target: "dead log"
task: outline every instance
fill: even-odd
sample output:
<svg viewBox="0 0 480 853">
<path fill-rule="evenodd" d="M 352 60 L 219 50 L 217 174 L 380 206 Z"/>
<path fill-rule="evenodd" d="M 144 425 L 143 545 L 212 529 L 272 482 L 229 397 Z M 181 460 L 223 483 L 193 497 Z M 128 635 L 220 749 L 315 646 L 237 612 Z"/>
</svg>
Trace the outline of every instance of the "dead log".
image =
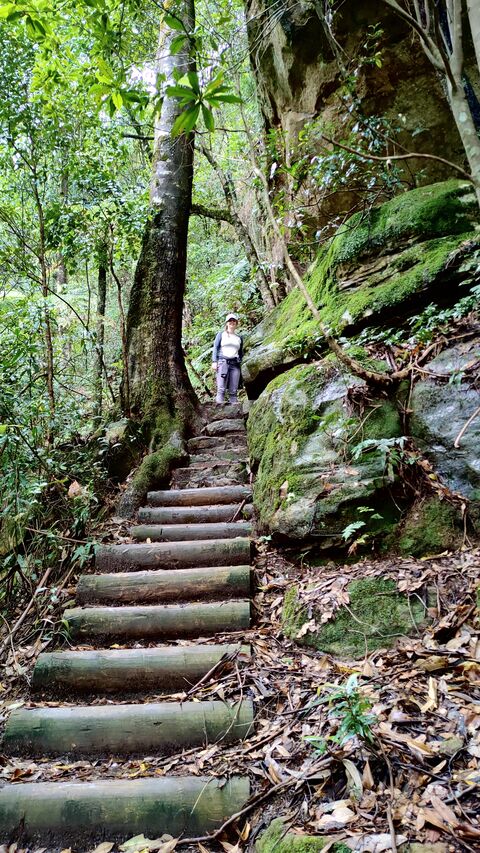
<svg viewBox="0 0 480 853">
<path fill-rule="evenodd" d="M 243 659 L 250 654 L 249 647 L 237 644 L 218 645 L 171 646 L 142 649 L 117 649 L 40 653 L 34 668 L 32 686 L 34 692 L 48 688 L 49 694 L 66 692 L 107 694 L 120 692 L 126 694 L 154 692 L 160 694 L 170 691 L 187 691 L 222 661 L 238 653 Z"/>
<path fill-rule="evenodd" d="M 212 522 L 208 523 L 160 525 L 162 524 L 138 525 L 131 528 L 130 533 L 133 538 L 143 541 L 149 539 L 153 542 L 158 541 L 175 541 L 221 539 L 227 539 L 250 536 L 252 532 L 252 526 L 247 522 Z"/>
<path fill-rule="evenodd" d="M 185 601 L 207 599 L 249 597 L 251 589 L 251 570 L 249 565 L 229 567 L 211 567 L 163 571 L 154 571 L 92 575 L 81 575 L 77 587 L 76 598 L 77 604 L 108 603 L 143 603 Z"/>
<path fill-rule="evenodd" d="M 71 638 L 77 640 L 95 640 L 101 638 L 113 638 L 127 641 L 136 640 L 154 640 L 205 637 L 215 634 L 246 629 L 250 627 L 250 601 L 241 599 L 229 601 L 173 604 L 169 605 L 141 605 L 137 606 L 72 608 L 64 611 L 64 621 L 67 623 Z"/>
<path fill-rule="evenodd" d="M 175 569 L 210 566 L 243 565 L 250 563 L 251 542 L 246 537 L 227 540 L 201 540 L 190 542 L 182 542 L 122 545 L 97 545 L 95 563 L 97 572 L 125 571 L 134 571 L 142 568 Z"/>
<path fill-rule="evenodd" d="M 96 755 L 166 754 L 219 741 L 230 743 L 246 737 L 253 723 L 253 706 L 251 700 L 246 700 L 230 708 L 225 702 L 168 702 L 140 704 L 21 709 L 14 710 L 7 721 L 2 746 L 5 754 L 35 756 L 71 754 L 78 757 Z"/>
<path fill-rule="evenodd" d="M 117 839 L 144 833 L 146 837 L 155 838 L 165 833 L 177 837 L 186 833 L 195 836 L 207 833 L 222 825 L 226 818 L 241 809 L 249 796 L 248 778 L 234 777 L 229 780 L 197 777 L 165 777 L 129 780 L 117 779 L 79 783 L 68 782 L 8 784 L 0 789 L 0 840 L 8 842 L 14 833 L 22 829 L 22 838 L 45 844 L 75 839 L 76 846 L 88 840 Z"/>
<path fill-rule="evenodd" d="M 138 516 L 140 523 L 153 524 L 181 524 L 220 522 L 229 522 L 235 516 L 241 504 L 231 504 L 185 507 L 142 507 L 139 511 Z M 245 518 L 251 518 L 253 514 L 253 508 L 251 504 L 246 504 L 241 511 L 241 516 Z"/>
<path fill-rule="evenodd" d="M 155 491 L 149 492 L 147 496 L 147 502 L 153 506 L 169 507 L 174 506 L 202 506 L 216 504 L 222 504 L 239 503 L 245 500 L 251 500 L 252 496 L 252 491 L 249 486 L 237 485 L 238 486 L 217 487 Z"/>
</svg>

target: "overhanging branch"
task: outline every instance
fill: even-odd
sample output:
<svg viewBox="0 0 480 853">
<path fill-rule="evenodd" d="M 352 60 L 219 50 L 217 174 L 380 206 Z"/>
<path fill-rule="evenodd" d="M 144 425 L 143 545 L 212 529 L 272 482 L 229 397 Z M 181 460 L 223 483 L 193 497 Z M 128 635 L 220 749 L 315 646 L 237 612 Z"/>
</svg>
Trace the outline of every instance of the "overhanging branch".
<svg viewBox="0 0 480 853">
<path fill-rule="evenodd" d="M 234 225 L 233 217 L 227 209 L 215 208 L 209 208 L 200 203 L 192 203 L 190 213 L 194 215 L 203 216 L 218 221 L 225 221 L 232 225 Z"/>
</svg>

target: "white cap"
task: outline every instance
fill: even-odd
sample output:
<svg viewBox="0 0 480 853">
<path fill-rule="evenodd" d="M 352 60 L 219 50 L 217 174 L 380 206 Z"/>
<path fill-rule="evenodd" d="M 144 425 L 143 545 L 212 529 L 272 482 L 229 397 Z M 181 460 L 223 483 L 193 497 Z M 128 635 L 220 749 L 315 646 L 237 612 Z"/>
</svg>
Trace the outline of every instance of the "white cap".
<svg viewBox="0 0 480 853">
<path fill-rule="evenodd" d="M 230 320 L 234 320 L 238 322 L 238 315 L 234 313 L 228 313 L 226 317 L 226 322 L 228 322 Z"/>
</svg>

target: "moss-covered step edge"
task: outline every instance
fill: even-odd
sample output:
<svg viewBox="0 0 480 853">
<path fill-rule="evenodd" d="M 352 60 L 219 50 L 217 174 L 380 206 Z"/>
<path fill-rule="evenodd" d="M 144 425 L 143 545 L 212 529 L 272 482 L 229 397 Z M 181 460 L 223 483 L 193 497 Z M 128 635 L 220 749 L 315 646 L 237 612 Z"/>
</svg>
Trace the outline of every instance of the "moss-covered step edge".
<svg viewBox="0 0 480 853">
<path fill-rule="evenodd" d="M 359 323 L 379 324 L 382 313 L 388 314 L 413 300 L 416 295 L 431 290 L 431 302 L 449 295 L 440 291 L 447 267 L 450 280 L 458 266 L 462 266 L 461 279 L 473 278 L 462 265 L 465 258 L 479 250 L 475 232 L 479 222 L 478 207 L 470 184 L 454 179 L 404 193 L 365 214 L 359 213 L 350 218 L 330 242 L 320 249 L 317 259 L 306 278 L 306 284 L 314 301 L 321 311 L 323 321 L 337 333 L 343 329 L 358 327 Z M 311 315 L 300 292 L 295 289 L 249 334 L 247 352 L 244 362 L 244 378 L 248 384 L 264 371 L 298 359 L 324 345 L 317 323 Z M 462 253 L 456 254 L 461 245 Z"/>
<path fill-rule="evenodd" d="M 249 699 L 231 706 L 219 701 L 148 703 L 144 704 L 61 707 L 22 708 L 12 711 L 7 721 L 1 748 L 5 754 L 37 756 L 50 755 L 98 756 L 105 755 L 135 755 L 168 754 L 177 750 L 221 741 L 231 743 L 247 736 L 253 724 L 253 705 Z"/>
<path fill-rule="evenodd" d="M 109 780 L 84 783 L 30 783 L 5 785 L 0 791 L 0 842 L 11 843 L 16 835 L 23 840 L 32 840 L 43 844 L 64 840 L 69 844 L 74 836 L 76 845 L 87 840 L 99 842 L 105 839 L 112 841 L 142 833 L 147 837 L 155 838 L 167 832 L 174 837 L 186 834 L 194 836 L 203 835 L 216 829 L 230 816 L 241 809 L 249 797 L 249 780 L 243 777 L 234 777 L 228 780 L 196 777 L 172 777 L 135 780 Z"/>
<path fill-rule="evenodd" d="M 340 607 L 334 619 L 321 625 L 321 599 L 310 617 L 297 586 L 293 585 L 285 594 L 282 618 L 283 633 L 290 639 L 302 645 L 340 657 L 357 659 L 376 649 L 391 647 L 399 636 L 405 636 L 426 624 L 426 608 L 417 596 L 408 597 L 399 593 L 393 580 L 379 577 L 354 580 L 347 587 L 350 599 L 349 607 Z M 317 627 L 298 638 L 299 631 L 311 617 L 317 622 Z"/>
</svg>

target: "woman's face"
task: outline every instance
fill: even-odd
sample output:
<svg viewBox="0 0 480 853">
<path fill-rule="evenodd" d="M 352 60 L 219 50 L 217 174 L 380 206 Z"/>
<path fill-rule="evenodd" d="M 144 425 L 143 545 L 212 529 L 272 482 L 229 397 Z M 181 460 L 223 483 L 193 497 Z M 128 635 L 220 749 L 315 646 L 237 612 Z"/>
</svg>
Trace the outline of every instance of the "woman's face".
<svg viewBox="0 0 480 853">
<path fill-rule="evenodd" d="M 227 321 L 227 331 L 231 334 L 235 332 L 238 325 L 238 321 L 236 320 L 231 319 Z"/>
</svg>

